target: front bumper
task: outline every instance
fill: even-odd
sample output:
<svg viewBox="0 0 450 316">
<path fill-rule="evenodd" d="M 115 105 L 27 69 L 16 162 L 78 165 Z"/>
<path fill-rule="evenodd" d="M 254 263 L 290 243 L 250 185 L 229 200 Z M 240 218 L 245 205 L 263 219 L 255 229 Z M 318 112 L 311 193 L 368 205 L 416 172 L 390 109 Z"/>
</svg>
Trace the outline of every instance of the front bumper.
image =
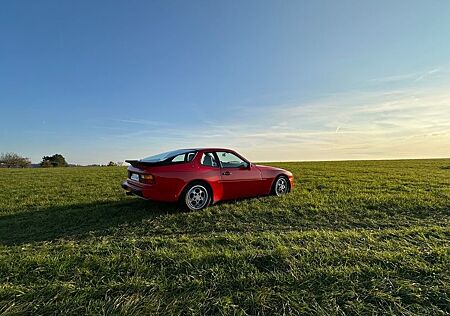
<svg viewBox="0 0 450 316">
<path fill-rule="evenodd" d="M 292 175 L 288 176 L 288 177 L 290 185 L 290 190 L 292 190 L 294 186 L 294 179 Z"/>
</svg>

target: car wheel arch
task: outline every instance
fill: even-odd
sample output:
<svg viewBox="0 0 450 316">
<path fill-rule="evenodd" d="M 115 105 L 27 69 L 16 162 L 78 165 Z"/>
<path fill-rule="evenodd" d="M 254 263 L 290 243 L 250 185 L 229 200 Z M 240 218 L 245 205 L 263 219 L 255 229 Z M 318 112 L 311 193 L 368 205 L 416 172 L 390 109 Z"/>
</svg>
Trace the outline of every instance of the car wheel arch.
<svg viewBox="0 0 450 316">
<path fill-rule="evenodd" d="M 275 191 L 275 185 L 277 180 L 281 177 L 285 177 L 287 179 L 288 191 L 289 192 L 290 192 L 292 188 L 291 189 L 291 184 L 287 175 L 283 173 L 280 173 L 276 175 L 273 180 L 271 186 L 270 194 L 273 194 Z"/>
<path fill-rule="evenodd" d="M 196 179 L 188 182 L 185 185 L 181 191 L 178 197 L 179 200 L 183 198 L 184 194 L 188 188 L 192 185 L 197 184 L 201 184 L 205 185 L 211 196 L 211 203 L 214 203 L 214 193 L 212 187 L 206 180 L 200 179 Z"/>
</svg>

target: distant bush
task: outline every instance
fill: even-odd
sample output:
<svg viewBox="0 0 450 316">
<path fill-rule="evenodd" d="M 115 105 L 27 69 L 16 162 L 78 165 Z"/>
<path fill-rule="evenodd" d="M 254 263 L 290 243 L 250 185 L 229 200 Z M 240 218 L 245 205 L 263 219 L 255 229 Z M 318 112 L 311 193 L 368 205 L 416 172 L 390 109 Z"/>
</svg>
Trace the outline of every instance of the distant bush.
<svg viewBox="0 0 450 316">
<path fill-rule="evenodd" d="M 44 168 L 53 167 L 52 163 L 48 160 L 43 160 L 40 164 L 40 166 Z"/>
<path fill-rule="evenodd" d="M 28 158 L 22 157 L 19 155 L 15 153 L 2 153 L 0 156 L 0 167 L 15 168 L 26 168 L 31 166 L 31 160 Z"/>
<path fill-rule="evenodd" d="M 117 164 L 115 162 L 111 161 L 106 165 L 109 166 L 117 166 Z"/>
<path fill-rule="evenodd" d="M 66 167 L 69 165 L 68 164 L 65 159 L 61 154 L 55 154 L 52 156 L 44 156 L 41 163 L 41 167 Z"/>
</svg>

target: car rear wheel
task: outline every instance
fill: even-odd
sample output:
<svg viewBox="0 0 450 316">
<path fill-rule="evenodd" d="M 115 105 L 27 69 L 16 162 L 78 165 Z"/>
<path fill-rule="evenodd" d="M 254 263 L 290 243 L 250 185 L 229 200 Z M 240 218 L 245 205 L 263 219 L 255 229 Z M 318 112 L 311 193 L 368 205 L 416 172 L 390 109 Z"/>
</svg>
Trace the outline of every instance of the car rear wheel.
<svg viewBox="0 0 450 316">
<path fill-rule="evenodd" d="M 274 194 L 278 196 L 284 195 L 288 193 L 290 191 L 290 187 L 288 178 L 285 176 L 278 176 L 274 184 L 273 191 Z"/>
<path fill-rule="evenodd" d="M 190 185 L 185 191 L 182 201 L 185 207 L 191 211 L 200 210 L 206 207 L 210 204 L 211 200 L 211 195 L 210 191 L 207 186 L 201 183 L 195 183 Z"/>
</svg>

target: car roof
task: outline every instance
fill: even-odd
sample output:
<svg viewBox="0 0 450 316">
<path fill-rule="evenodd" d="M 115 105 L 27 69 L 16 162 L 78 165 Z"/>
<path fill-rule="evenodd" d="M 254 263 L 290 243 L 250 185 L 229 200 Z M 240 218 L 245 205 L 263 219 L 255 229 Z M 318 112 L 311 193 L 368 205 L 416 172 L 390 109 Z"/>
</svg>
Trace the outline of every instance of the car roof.
<svg viewBox="0 0 450 316">
<path fill-rule="evenodd" d="M 160 162 L 167 159 L 183 154 L 196 151 L 207 152 L 212 151 L 210 152 L 217 151 L 227 151 L 236 152 L 232 150 L 224 148 L 192 148 L 188 149 L 177 149 L 165 152 L 150 156 L 140 159 L 141 162 L 154 162 L 152 163 Z"/>
<path fill-rule="evenodd" d="M 227 148 L 208 147 L 203 147 L 205 148 L 197 148 L 185 149 L 183 150 L 187 150 L 204 151 L 230 151 L 235 152 L 234 150 Z"/>
</svg>

